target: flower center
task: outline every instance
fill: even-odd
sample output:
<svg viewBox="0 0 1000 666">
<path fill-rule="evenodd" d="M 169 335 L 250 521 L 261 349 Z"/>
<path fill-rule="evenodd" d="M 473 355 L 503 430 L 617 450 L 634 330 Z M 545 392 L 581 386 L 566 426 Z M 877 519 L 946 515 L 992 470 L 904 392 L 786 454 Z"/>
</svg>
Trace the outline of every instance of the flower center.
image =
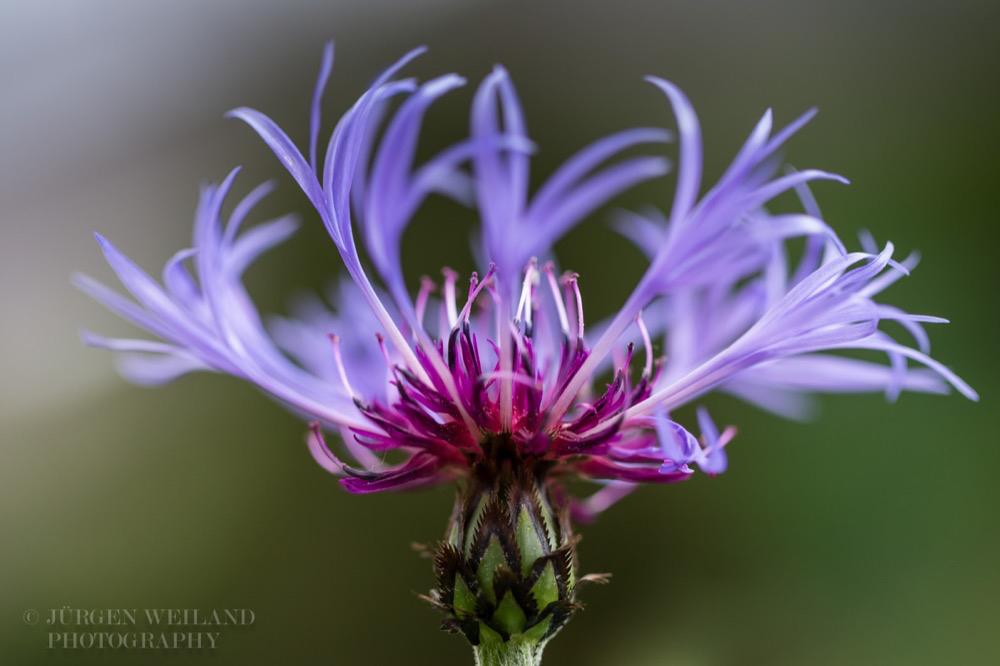
<svg viewBox="0 0 1000 666">
<path fill-rule="evenodd" d="M 456 296 L 457 274 L 445 269 L 438 307 L 438 336 L 431 340 L 432 348 L 417 344 L 414 352 L 426 379 L 412 369 L 391 363 L 393 394 L 386 400 L 357 405 L 376 428 L 352 428 L 356 440 L 373 451 L 404 447 L 430 453 L 445 464 L 471 471 L 481 464 L 498 471 L 507 462 L 520 466 L 545 463 L 546 470 L 562 459 L 603 453 L 607 444 L 619 438 L 625 409 L 648 396 L 651 383 L 652 355 L 647 331 L 639 318 L 638 323 L 646 349 L 646 363 L 639 380 L 634 386 L 629 374 L 634 345 L 628 344 L 611 381 L 601 395 L 591 395 L 588 382 L 563 413 L 555 414 L 554 408 L 590 354 L 583 338 L 584 322 L 582 300 L 576 273 L 557 278 L 550 264 L 539 269 L 534 261 L 527 266 L 514 318 L 510 318 L 491 270 L 482 281 L 473 272 L 465 305 L 459 310 Z M 417 323 L 422 326 L 433 308 L 436 287 L 426 278 L 416 300 Z M 549 297 L 541 300 L 536 292 L 543 276 Z"/>
</svg>

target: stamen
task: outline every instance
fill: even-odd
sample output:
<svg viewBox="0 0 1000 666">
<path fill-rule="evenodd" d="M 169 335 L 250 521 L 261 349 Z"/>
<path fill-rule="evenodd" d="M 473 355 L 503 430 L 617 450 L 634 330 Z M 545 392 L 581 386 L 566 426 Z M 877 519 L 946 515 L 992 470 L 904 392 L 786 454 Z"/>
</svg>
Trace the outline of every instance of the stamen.
<svg viewBox="0 0 1000 666">
<path fill-rule="evenodd" d="M 492 278 L 495 272 L 495 264 L 491 263 L 488 271 L 481 282 L 479 280 L 477 272 L 473 272 L 470 281 L 470 287 L 467 301 L 458 317 L 463 321 L 468 323 L 472 305 L 478 297 L 483 288 L 492 286 Z"/>
<path fill-rule="evenodd" d="M 422 276 L 421 281 L 421 286 L 416 300 L 415 307 L 416 320 L 419 325 L 423 327 L 423 320 L 430 294 L 436 289 L 435 283 L 427 276 Z"/>
<path fill-rule="evenodd" d="M 335 361 L 342 384 L 355 403 L 360 403 L 360 399 L 351 386 L 349 382 L 343 361 L 340 346 L 340 339 L 338 335 L 330 333 L 329 337 L 333 345 Z"/>
<path fill-rule="evenodd" d="M 381 351 L 387 365 L 391 370 L 392 364 L 385 344 L 385 340 L 384 336 L 380 333 L 376 331 L 375 335 L 378 345 Z"/>
<path fill-rule="evenodd" d="M 473 271 L 470 277 L 470 284 L 469 289 L 467 293 L 467 299 L 466 303 L 473 299 L 473 296 L 479 283 L 479 277 L 477 271 Z"/>
<path fill-rule="evenodd" d="M 512 359 L 510 353 L 510 347 L 511 337 L 507 335 L 506 328 L 511 325 L 510 314 L 510 303 L 506 302 L 509 295 L 505 289 L 502 294 L 498 290 L 493 277 L 496 270 L 496 264 L 491 262 L 484 284 L 494 303 L 495 324 L 499 371 L 503 373 L 512 372 Z M 509 432 L 512 428 L 513 422 L 513 383 L 507 376 L 501 376 L 498 397 L 498 413 L 501 430 Z"/>
<path fill-rule="evenodd" d="M 337 457 L 326 442 L 319 422 L 314 421 L 309 424 L 311 433 L 307 438 L 308 447 L 315 460 L 326 470 L 335 474 L 344 474 L 358 478 L 371 478 L 378 474 L 378 470 L 381 466 L 378 460 L 365 447 L 356 445 L 352 446 L 350 437 L 343 437 L 344 443 L 361 463 L 369 466 L 369 470 L 360 470 L 345 463 Z"/>
<path fill-rule="evenodd" d="M 322 434 L 320 423 L 315 421 L 309 424 L 311 433 L 307 440 L 308 447 L 315 460 L 325 469 L 330 472 L 336 474 L 341 474 L 346 473 L 346 466 L 329 448 Z"/>
<path fill-rule="evenodd" d="M 652 342 L 648 330 L 643 320 L 641 310 L 636 316 L 636 323 L 639 329 L 643 341 L 645 353 L 645 362 L 642 377 L 647 379 L 651 376 L 653 363 Z"/>
<path fill-rule="evenodd" d="M 458 317 L 455 286 L 459 275 L 453 270 L 449 268 L 441 269 L 445 279 L 443 290 L 443 304 L 446 310 L 449 327 L 454 328 L 458 322 Z"/>
<path fill-rule="evenodd" d="M 528 347 L 527 337 L 520 334 L 519 330 L 515 324 L 512 322 L 508 324 L 510 331 L 510 337 L 514 342 L 516 349 L 516 355 L 520 362 L 525 368 L 530 378 L 535 376 L 532 370 L 534 366 L 531 352 Z"/>
<path fill-rule="evenodd" d="M 570 329 L 564 301 L 555 277 L 553 273 L 553 264 L 550 261 L 543 266 L 543 270 L 545 271 L 557 310 L 561 329 L 566 338 L 570 337 Z"/>
<path fill-rule="evenodd" d="M 619 373 L 621 373 L 623 377 L 626 377 L 628 373 L 628 368 L 631 362 L 632 357 L 634 352 L 634 343 L 630 342 L 626 344 L 626 355 L 624 361 L 619 369 Z"/>
<path fill-rule="evenodd" d="M 517 325 L 521 320 L 523 312 L 525 326 L 525 334 L 531 337 L 533 325 L 532 321 L 533 311 L 533 292 L 538 280 L 537 259 L 533 257 L 526 268 L 519 302 L 513 324 Z"/>
<path fill-rule="evenodd" d="M 388 387 L 393 387 L 395 384 L 395 378 L 397 370 L 397 366 L 394 365 L 389 355 L 389 353 L 385 344 L 385 337 L 380 333 L 376 331 L 375 335 L 377 342 L 386 364 L 386 371 L 385 373 L 387 386 L 387 391 L 391 391 Z"/>
<path fill-rule="evenodd" d="M 574 272 L 568 272 L 562 278 L 565 285 L 572 287 L 577 313 L 577 337 L 582 339 L 584 332 L 584 317 L 582 300 L 582 296 L 578 285 L 579 274 Z"/>
</svg>

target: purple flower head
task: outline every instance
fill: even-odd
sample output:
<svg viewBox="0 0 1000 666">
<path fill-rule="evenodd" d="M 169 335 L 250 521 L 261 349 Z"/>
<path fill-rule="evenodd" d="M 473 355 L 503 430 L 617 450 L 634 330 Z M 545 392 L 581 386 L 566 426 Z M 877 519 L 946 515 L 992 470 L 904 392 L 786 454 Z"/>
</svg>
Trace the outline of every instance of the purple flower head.
<svg viewBox="0 0 1000 666">
<path fill-rule="evenodd" d="M 322 156 L 318 155 L 321 97 L 332 67 L 333 48 L 327 45 L 312 105 L 310 140 L 305 155 L 266 115 L 243 107 L 229 113 L 250 125 L 269 146 L 317 210 L 349 275 L 323 299 L 299 302 L 291 315 L 265 324 L 240 280 L 250 262 L 294 233 L 296 223 L 284 218 L 240 230 L 245 217 L 271 187 L 263 185 L 242 199 L 224 220 L 221 212 L 238 171 L 200 193 L 192 249 L 179 252 L 165 267 L 161 285 L 98 235 L 105 258 L 134 299 L 128 299 L 84 276 L 77 286 L 160 341 L 104 338 L 84 332 L 85 342 L 119 352 L 120 371 L 131 380 L 156 385 L 193 370 L 216 370 L 247 379 L 313 423 L 308 444 L 317 461 L 356 493 L 419 488 L 466 477 L 483 461 L 504 459 L 541 469 L 550 485 L 575 476 L 603 483 L 593 496 L 571 500 L 574 517 L 586 521 L 643 482 L 670 482 L 724 471 L 733 428 L 719 429 L 703 407 L 697 410 L 697 428 L 671 420 L 672 411 L 718 389 L 785 416 L 804 415 L 814 392 L 882 391 L 892 399 L 901 391 L 976 393 L 952 372 L 929 356 L 923 325 L 945 320 L 907 313 L 876 301 L 883 290 L 915 266 L 915 258 L 894 261 L 892 244 L 851 253 L 823 220 L 807 186 L 815 180 L 844 180 L 825 171 L 781 171 L 778 152 L 812 113 L 773 133 L 770 111 L 764 115 L 719 181 L 702 194 L 701 138 L 698 120 L 686 97 L 666 80 L 649 79 L 674 109 L 680 150 L 675 198 L 669 212 L 621 213 L 616 226 L 650 258 L 649 267 L 618 313 L 608 321 L 585 328 L 584 279 L 555 269 L 552 245 L 574 225 L 632 185 L 666 175 L 669 163 L 658 156 L 619 157 L 626 148 L 657 146 L 673 138 L 665 129 L 632 129 L 598 140 L 569 159 L 532 194 L 528 185 L 532 151 L 518 97 L 507 71 L 497 67 L 480 85 L 472 102 L 470 136 L 421 163 L 415 159 L 423 118 L 433 103 L 466 82 L 454 74 L 422 82 L 396 75 L 419 51 L 410 53 L 380 76 L 339 120 Z M 426 277 L 413 294 L 401 272 L 401 240 L 410 219 L 432 192 L 477 210 L 482 223 L 477 246 L 481 271 L 464 278 L 445 268 L 438 283 Z M 766 205 L 788 190 L 799 192 L 803 213 L 771 214 Z M 846 349 L 884 351 L 888 364 L 837 355 Z M 792 266 L 785 246 L 793 238 L 805 239 L 804 255 Z M 896 321 L 916 346 L 899 343 L 881 327 Z M 344 448 L 328 445 L 323 432 L 338 432 Z M 384 463 L 385 451 L 396 451 L 395 463 Z M 375 273 L 364 268 L 362 249 Z"/>
</svg>

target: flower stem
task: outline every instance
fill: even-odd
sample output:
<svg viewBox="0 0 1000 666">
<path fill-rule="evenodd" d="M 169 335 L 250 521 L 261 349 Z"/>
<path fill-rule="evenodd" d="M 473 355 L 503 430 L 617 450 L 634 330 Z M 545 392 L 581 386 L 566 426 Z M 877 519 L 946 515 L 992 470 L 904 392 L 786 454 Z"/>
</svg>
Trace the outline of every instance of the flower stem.
<svg viewBox="0 0 1000 666">
<path fill-rule="evenodd" d="M 506 642 L 497 642 L 491 641 L 482 643 L 474 647 L 475 661 L 476 666 L 540 666 L 544 643 L 521 641 L 512 639 Z"/>
</svg>

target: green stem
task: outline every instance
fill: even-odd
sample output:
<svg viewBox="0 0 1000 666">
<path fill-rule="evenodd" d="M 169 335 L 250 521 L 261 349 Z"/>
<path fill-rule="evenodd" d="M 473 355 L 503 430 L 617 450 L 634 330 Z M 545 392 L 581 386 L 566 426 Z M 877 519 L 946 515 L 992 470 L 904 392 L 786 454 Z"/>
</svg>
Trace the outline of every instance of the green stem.
<svg viewBox="0 0 1000 666">
<path fill-rule="evenodd" d="M 533 641 L 529 642 L 512 639 L 505 642 L 488 641 L 474 647 L 475 661 L 476 666 L 540 666 L 544 644 Z"/>
</svg>

